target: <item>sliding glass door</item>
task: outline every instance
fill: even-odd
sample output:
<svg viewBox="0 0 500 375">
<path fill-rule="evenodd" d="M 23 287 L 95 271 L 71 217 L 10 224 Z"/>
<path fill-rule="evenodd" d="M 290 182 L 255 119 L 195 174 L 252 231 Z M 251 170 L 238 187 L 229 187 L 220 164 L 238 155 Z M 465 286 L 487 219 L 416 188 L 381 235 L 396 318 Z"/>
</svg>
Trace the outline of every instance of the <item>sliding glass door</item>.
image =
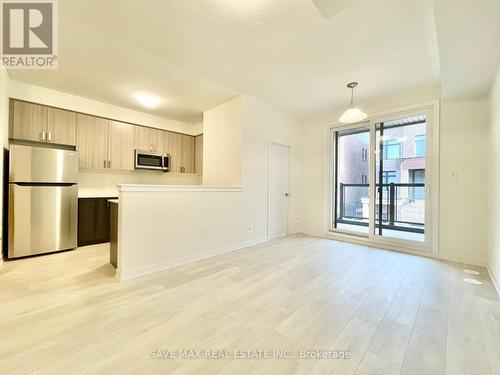
<svg viewBox="0 0 500 375">
<path fill-rule="evenodd" d="M 425 210 L 426 134 L 426 115 L 405 118 L 376 123 L 376 167 L 375 176 L 376 180 L 375 191 L 375 222 L 374 231 L 375 235 L 422 242 L 425 240 Z"/>
<path fill-rule="evenodd" d="M 367 237 L 375 242 L 409 245 L 417 248 L 430 249 L 429 228 L 431 202 L 429 194 L 431 156 L 429 144 L 432 137 L 432 109 L 426 108 L 425 110 L 409 112 L 404 114 L 379 117 L 368 122 L 340 127 L 331 128 L 332 172 L 331 231 Z"/>
<path fill-rule="evenodd" d="M 370 128 L 369 123 L 366 123 L 334 132 L 335 170 L 334 182 L 335 186 L 334 213 L 333 221 L 334 228 L 349 232 L 364 233 L 369 234 L 369 195 L 370 157 Z"/>
</svg>

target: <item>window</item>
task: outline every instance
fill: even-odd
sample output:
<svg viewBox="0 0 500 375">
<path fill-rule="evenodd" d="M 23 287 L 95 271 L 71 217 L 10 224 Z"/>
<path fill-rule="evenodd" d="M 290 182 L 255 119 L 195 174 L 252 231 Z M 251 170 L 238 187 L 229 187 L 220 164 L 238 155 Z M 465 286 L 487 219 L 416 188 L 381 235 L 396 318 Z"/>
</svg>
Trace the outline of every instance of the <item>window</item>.
<svg viewBox="0 0 500 375">
<path fill-rule="evenodd" d="M 401 143 L 396 140 L 389 140 L 383 143 L 383 154 L 384 160 L 393 159 L 399 159 L 401 156 Z"/>
<path fill-rule="evenodd" d="M 415 137 L 415 156 L 418 157 L 425 157 L 426 151 L 426 136 L 424 135 L 419 135 Z"/>
<path fill-rule="evenodd" d="M 397 176 L 396 171 L 383 171 L 382 174 L 382 183 L 385 184 L 393 183 L 397 182 Z"/>
<path fill-rule="evenodd" d="M 362 148 L 362 159 L 363 161 L 367 161 L 368 159 L 368 150 L 364 148 Z"/>
<path fill-rule="evenodd" d="M 415 183 L 424 184 L 425 182 L 425 170 L 423 169 L 414 169 L 416 170 L 411 170 L 409 171 L 411 183 Z M 425 187 L 412 187 L 410 191 L 410 197 L 413 199 L 424 199 L 425 197 Z"/>
<path fill-rule="evenodd" d="M 362 174 L 361 177 L 361 183 L 364 184 L 368 184 L 368 178 L 366 174 Z"/>
</svg>

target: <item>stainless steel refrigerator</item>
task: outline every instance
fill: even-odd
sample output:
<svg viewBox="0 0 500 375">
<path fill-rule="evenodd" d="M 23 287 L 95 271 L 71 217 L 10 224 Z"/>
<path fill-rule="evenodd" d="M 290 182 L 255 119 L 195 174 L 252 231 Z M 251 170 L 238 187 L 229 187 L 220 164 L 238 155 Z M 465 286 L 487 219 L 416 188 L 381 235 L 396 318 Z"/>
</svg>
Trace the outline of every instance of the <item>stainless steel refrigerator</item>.
<svg viewBox="0 0 500 375">
<path fill-rule="evenodd" d="M 23 145 L 11 144 L 9 154 L 8 225 L 8 258 L 14 258 L 75 248 L 77 244 L 78 166 L 78 155 L 76 151 Z"/>
</svg>

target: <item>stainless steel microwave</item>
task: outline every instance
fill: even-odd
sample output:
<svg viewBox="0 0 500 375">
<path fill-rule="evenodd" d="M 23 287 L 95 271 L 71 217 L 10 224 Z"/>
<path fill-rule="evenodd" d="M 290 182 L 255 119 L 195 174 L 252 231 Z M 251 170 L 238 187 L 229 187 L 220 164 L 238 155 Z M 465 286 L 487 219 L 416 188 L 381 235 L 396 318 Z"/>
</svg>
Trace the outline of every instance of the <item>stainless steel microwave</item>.
<svg viewBox="0 0 500 375">
<path fill-rule="evenodd" d="M 164 154 L 150 151 L 140 150 L 135 149 L 135 169 L 139 169 L 160 170 L 166 172 L 170 171 L 170 154 Z"/>
</svg>

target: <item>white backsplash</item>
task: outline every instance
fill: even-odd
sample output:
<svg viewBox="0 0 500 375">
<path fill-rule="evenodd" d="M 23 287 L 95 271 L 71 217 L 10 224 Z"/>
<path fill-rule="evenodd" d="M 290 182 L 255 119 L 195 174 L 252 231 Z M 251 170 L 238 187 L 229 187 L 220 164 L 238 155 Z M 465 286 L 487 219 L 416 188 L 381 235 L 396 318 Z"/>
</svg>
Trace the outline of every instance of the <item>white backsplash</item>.
<svg viewBox="0 0 500 375">
<path fill-rule="evenodd" d="M 156 171 L 128 171 L 106 170 L 79 170 L 79 188 L 80 196 L 106 196 L 117 195 L 116 184 L 153 184 L 176 185 L 202 185 L 202 175 L 165 173 Z"/>
</svg>

